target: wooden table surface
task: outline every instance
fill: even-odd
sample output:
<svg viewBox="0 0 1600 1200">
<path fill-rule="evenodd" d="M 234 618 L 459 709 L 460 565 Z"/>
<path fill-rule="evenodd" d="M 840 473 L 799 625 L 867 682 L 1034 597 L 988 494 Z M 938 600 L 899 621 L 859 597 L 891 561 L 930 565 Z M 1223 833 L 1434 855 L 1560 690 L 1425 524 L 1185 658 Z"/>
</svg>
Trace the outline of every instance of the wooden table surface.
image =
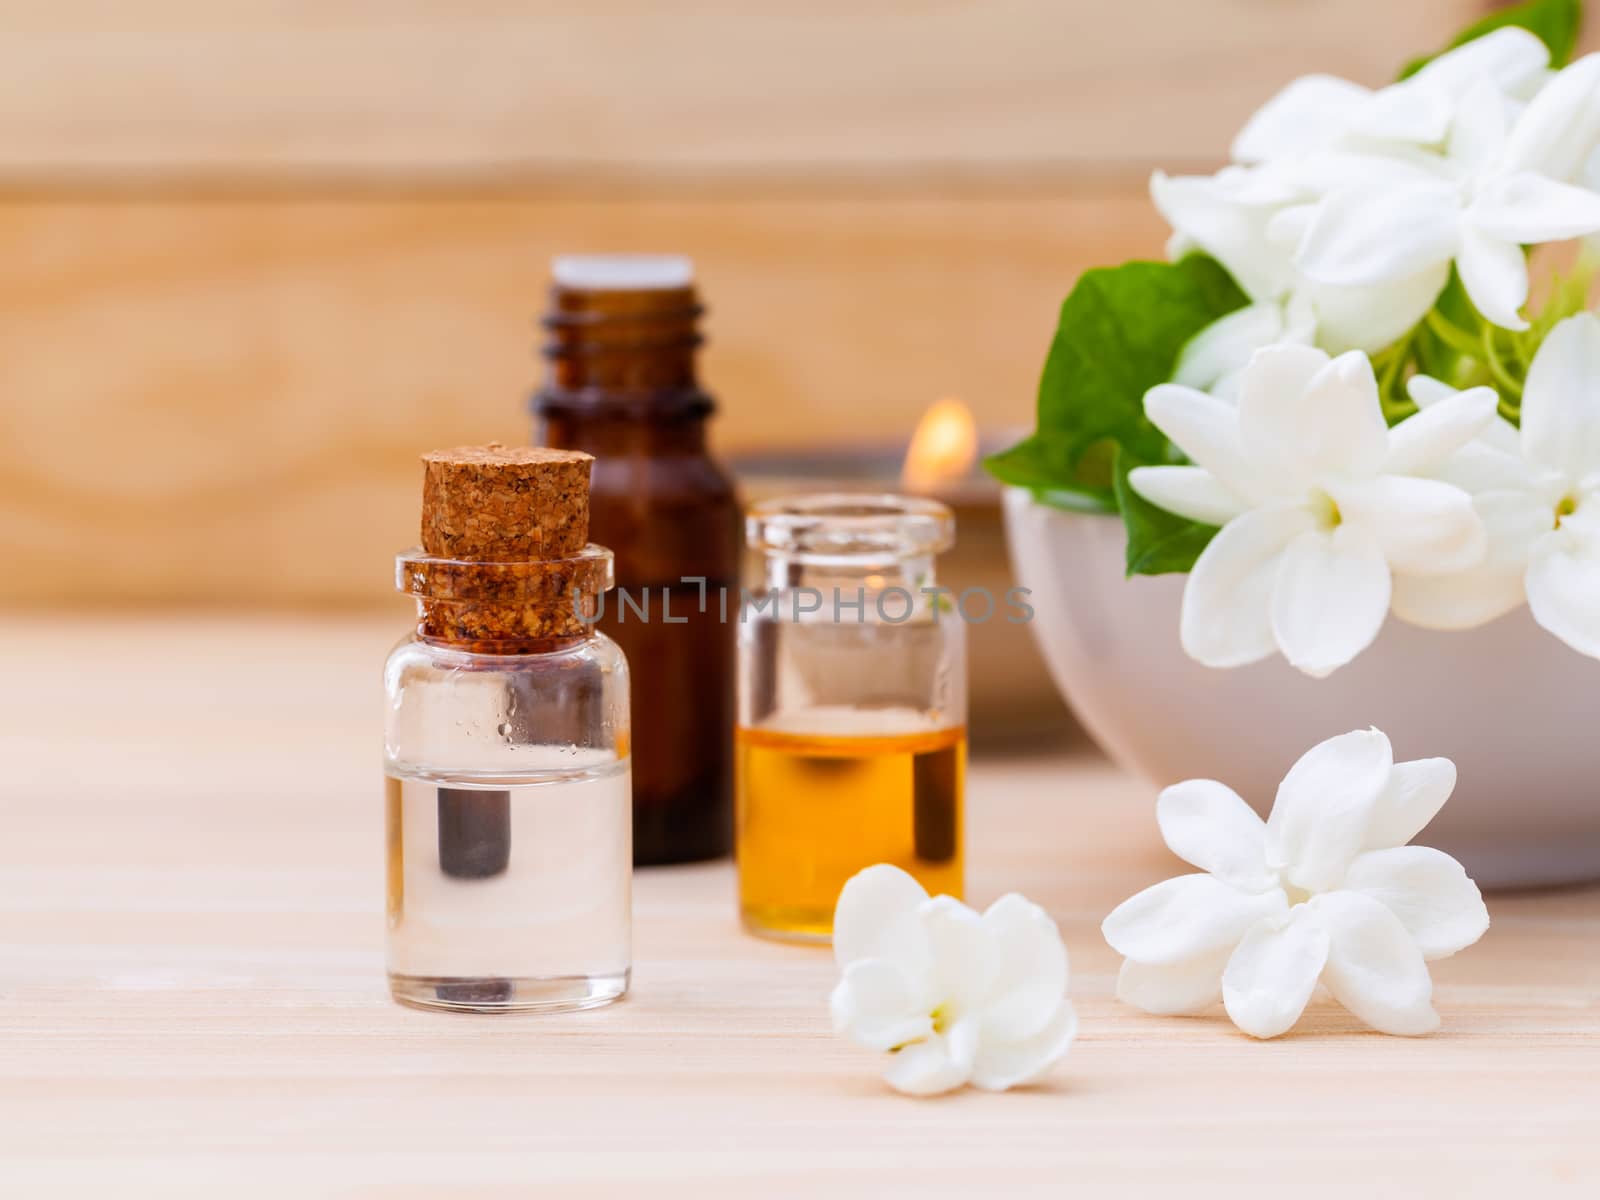
<svg viewBox="0 0 1600 1200">
<path fill-rule="evenodd" d="M 1176 869 L 1155 835 L 1151 790 L 1084 752 L 973 760 L 970 783 L 970 898 L 979 905 L 1018 889 L 1053 912 L 1071 949 L 1081 1036 L 1048 1085 L 998 1096 L 969 1091 L 932 1101 L 898 1097 L 878 1082 L 876 1058 L 830 1035 L 825 1004 L 834 973 L 827 951 L 759 942 L 738 930 L 729 863 L 640 872 L 635 889 L 635 989 L 622 1005 L 570 1016 L 497 1018 L 415 1013 L 390 1003 L 383 982 L 378 663 L 398 629 L 366 619 L 24 619 L 0 620 L 0 1196 L 128 1194 L 455 1196 L 573 1195 L 1136 1194 L 1595 1196 L 1600 1169 L 1600 888 L 1491 896 L 1492 928 L 1479 946 L 1434 968 L 1443 1033 L 1415 1041 L 1373 1035 L 1328 1003 L 1313 1007 L 1298 1033 L 1268 1044 L 1249 1041 L 1220 1016 L 1158 1020 L 1114 1002 L 1115 961 L 1097 926 L 1115 902 Z"/>
</svg>

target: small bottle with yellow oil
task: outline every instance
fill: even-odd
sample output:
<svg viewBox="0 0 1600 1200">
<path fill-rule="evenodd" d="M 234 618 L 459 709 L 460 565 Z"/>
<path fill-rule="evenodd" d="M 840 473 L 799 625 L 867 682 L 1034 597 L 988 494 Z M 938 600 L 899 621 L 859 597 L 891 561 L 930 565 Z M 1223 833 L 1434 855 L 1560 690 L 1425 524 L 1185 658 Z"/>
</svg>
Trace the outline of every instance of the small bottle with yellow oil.
<svg viewBox="0 0 1600 1200">
<path fill-rule="evenodd" d="M 768 501 L 750 510 L 746 538 L 763 558 L 763 578 L 742 595 L 739 610 L 739 721 L 737 729 L 736 845 L 742 922 L 757 935 L 799 940 L 827 941 L 839 890 L 852 875 L 873 863 L 890 862 L 907 870 L 932 893 L 962 897 L 966 703 L 965 630 L 956 605 L 935 580 L 935 557 L 954 543 L 954 518 L 947 507 L 931 500 L 887 495 L 823 495 Z"/>
</svg>

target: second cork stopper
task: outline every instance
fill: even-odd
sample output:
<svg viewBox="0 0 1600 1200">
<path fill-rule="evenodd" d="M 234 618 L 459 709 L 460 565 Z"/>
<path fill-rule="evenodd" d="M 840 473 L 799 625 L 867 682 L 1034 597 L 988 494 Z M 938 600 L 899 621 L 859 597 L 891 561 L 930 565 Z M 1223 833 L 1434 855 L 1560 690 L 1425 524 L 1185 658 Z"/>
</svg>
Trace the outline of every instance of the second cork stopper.
<svg viewBox="0 0 1600 1200">
<path fill-rule="evenodd" d="M 570 557 L 583 549 L 588 540 L 590 475 L 593 457 L 582 452 L 532 447 L 515 448 L 494 444 L 435 451 L 423 455 L 425 469 L 421 527 L 422 547 L 428 555 L 467 561 L 490 562 L 548 561 Z"/>
</svg>

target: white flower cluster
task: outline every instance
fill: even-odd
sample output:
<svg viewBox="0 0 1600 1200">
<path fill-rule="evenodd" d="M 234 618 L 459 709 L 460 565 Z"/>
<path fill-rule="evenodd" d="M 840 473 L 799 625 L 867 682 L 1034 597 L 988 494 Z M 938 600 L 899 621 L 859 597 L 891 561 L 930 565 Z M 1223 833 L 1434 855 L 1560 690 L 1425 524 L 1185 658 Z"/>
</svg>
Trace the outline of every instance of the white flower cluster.
<svg viewBox="0 0 1600 1200">
<path fill-rule="evenodd" d="M 1136 492 L 1165 510 L 1222 528 L 1194 564 L 1184 597 L 1181 634 L 1186 652 L 1207 666 L 1236 667 L 1279 652 L 1308 675 L 1325 676 L 1372 644 L 1389 611 L 1425 628 L 1461 629 L 1493 619 L 1527 601 L 1536 620 L 1579 652 L 1600 658 L 1600 320 L 1585 313 L 1555 324 L 1528 363 L 1517 428 L 1497 415 L 1500 398 L 1491 386 L 1461 391 L 1419 374 L 1407 386 L 1420 411 L 1389 429 L 1368 353 L 1389 345 L 1429 314 L 1454 267 L 1473 306 L 1492 326 L 1522 331 L 1529 281 L 1524 246 L 1600 232 L 1600 54 L 1551 73 L 1543 41 L 1511 26 L 1445 54 L 1402 83 L 1374 91 L 1330 77 L 1310 76 L 1291 84 L 1254 116 L 1233 145 L 1235 163 L 1212 177 L 1154 178 L 1154 199 L 1177 231 L 1178 248 L 1198 248 L 1220 260 L 1255 302 L 1203 330 L 1182 352 L 1173 381 L 1146 394 L 1145 413 L 1194 464 L 1137 468 L 1129 478 Z"/>
<path fill-rule="evenodd" d="M 1254 303 L 1216 323 L 1187 347 L 1174 381 L 1228 395 L 1253 350 L 1277 342 L 1311 343 L 1331 352 L 1380 350 L 1402 336 L 1432 308 L 1455 265 L 1469 298 L 1484 317 L 1504 329 L 1521 330 L 1530 281 L 1522 247 L 1600 232 L 1600 55 L 1591 55 L 1552 73 L 1546 44 L 1526 30 L 1507 26 L 1446 53 L 1403 82 L 1376 91 L 1329 76 L 1307 76 L 1290 84 L 1255 114 L 1232 144 L 1232 164 L 1213 176 L 1152 179 L 1153 200 L 1175 231 L 1172 253 L 1201 249 L 1226 267 Z"/>
<path fill-rule="evenodd" d="M 1264 1039 L 1290 1030 L 1320 988 L 1377 1031 L 1405 1036 L 1438 1029 L 1429 964 L 1476 943 L 1490 921 L 1478 888 L 1453 857 L 1409 843 L 1441 809 L 1457 783 L 1454 763 L 1440 757 L 1395 763 L 1389 738 L 1373 728 L 1330 738 L 1305 753 L 1283 779 L 1265 822 L 1234 791 L 1213 780 L 1191 780 L 1165 789 L 1157 801 L 1157 822 L 1170 850 L 1200 870 L 1149 887 L 1120 904 L 1102 923 L 1103 936 L 1124 958 L 1116 993 L 1125 1002 L 1157 1016 L 1199 1013 L 1220 1002 L 1240 1030 Z M 1078 1029 L 1068 986 L 1068 956 L 1056 925 L 1041 907 L 1011 893 L 980 914 L 949 896 L 931 897 L 905 870 L 879 863 L 853 876 L 840 892 L 834 916 L 833 945 L 841 976 L 829 1000 L 834 1030 L 886 1058 L 882 1076 L 896 1091 L 927 1097 L 972 1085 L 992 1092 L 1038 1082 L 1064 1057 Z"/>
</svg>

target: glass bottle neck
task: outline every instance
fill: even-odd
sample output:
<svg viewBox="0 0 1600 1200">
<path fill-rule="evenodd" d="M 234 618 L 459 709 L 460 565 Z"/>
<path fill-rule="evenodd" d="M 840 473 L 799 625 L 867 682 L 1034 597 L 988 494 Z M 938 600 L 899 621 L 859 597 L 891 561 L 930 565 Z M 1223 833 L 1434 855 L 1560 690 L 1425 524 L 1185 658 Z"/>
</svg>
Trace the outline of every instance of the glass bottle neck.
<svg viewBox="0 0 1600 1200">
<path fill-rule="evenodd" d="M 547 381 L 538 398 L 538 410 L 610 408 L 710 412 L 712 402 L 698 387 L 695 356 L 702 341 L 697 324 L 703 310 L 692 287 L 630 290 L 590 290 L 557 285 L 551 292 L 551 310 L 542 323 L 549 335 L 542 352 L 550 364 Z"/>
<path fill-rule="evenodd" d="M 824 564 L 779 554 L 768 554 L 765 558 L 765 586 L 770 589 L 808 588 L 821 592 L 825 598 L 830 598 L 835 587 L 850 598 L 860 589 L 870 594 L 899 588 L 921 601 L 924 588 L 931 591 L 939 587 L 935 572 L 934 555 L 913 555 L 890 560 L 870 560 Z"/>
</svg>

